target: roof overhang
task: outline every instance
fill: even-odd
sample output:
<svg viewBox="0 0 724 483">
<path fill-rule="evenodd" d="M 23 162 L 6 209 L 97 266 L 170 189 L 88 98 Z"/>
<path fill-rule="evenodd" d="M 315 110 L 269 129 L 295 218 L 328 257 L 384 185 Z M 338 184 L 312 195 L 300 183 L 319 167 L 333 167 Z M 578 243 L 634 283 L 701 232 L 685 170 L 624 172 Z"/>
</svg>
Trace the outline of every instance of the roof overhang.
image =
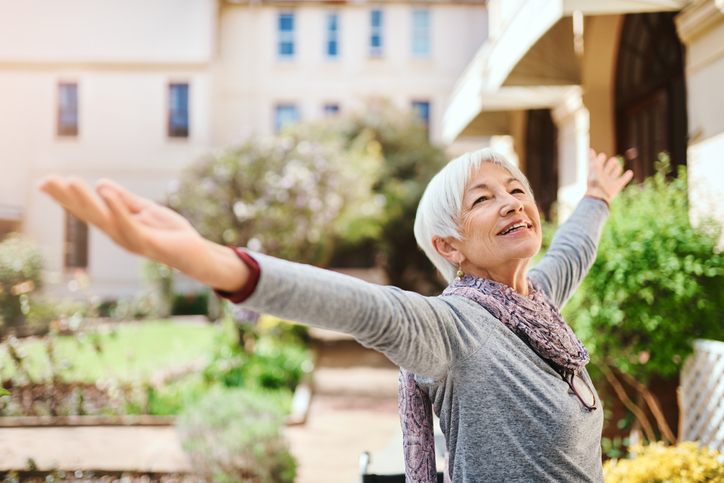
<svg viewBox="0 0 724 483">
<path fill-rule="evenodd" d="M 575 51 L 574 12 L 580 16 L 635 13 L 655 11 L 674 11 L 682 9 L 691 0 L 523 0 L 510 18 L 504 20 L 504 27 L 498 36 L 485 42 L 458 81 L 443 119 L 443 141 L 450 142 L 462 135 L 489 135 L 483 133 L 473 134 L 467 127 L 484 112 L 496 112 L 491 108 L 486 108 L 486 104 L 495 104 L 506 110 L 552 107 L 551 99 L 557 95 L 561 101 L 560 88 L 580 84 L 580 56 Z M 527 86 L 527 90 L 504 92 L 505 87 L 520 87 Z M 523 95 L 524 101 L 515 102 L 512 95 Z"/>
</svg>

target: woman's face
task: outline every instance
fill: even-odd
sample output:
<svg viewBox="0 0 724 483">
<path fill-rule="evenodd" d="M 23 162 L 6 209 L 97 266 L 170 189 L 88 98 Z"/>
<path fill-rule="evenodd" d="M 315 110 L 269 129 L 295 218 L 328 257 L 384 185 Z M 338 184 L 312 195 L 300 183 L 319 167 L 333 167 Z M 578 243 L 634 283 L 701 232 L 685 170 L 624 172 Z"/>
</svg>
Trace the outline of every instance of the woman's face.
<svg viewBox="0 0 724 483">
<path fill-rule="evenodd" d="M 503 167 L 490 163 L 482 163 L 473 175 L 464 190 L 461 233 L 465 239 L 458 241 L 458 249 L 464 257 L 463 267 L 467 274 L 489 277 L 490 274 L 508 270 L 517 270 L 539 252 L 541 245 L 541 226 L 539 213 L 535 204 L 521 182 L 517 180 Z"/>
</svg>

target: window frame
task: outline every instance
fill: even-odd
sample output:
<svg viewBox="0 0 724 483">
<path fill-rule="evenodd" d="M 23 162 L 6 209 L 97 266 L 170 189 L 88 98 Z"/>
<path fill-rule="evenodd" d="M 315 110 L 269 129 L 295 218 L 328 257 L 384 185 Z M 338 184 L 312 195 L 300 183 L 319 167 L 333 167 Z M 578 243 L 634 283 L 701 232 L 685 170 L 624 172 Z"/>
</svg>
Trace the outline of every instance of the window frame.
<svg viewBox="0 0 724 483">
<path fill-rule="evenodd" d="M 300 110 L 298 104 L 291 102 L 280 102 L 275 105 L 274 110 L 274 117 L 273 121 L 274 133 L 280 133 L 284 128 L 287 124 L 299 122 L 300 118 Z M 290 120 L 281 120 L 279 115 L 282 109 L 286 109 L 284 108 L 289 108 L 289 110 L 294 112 L 294 118 Z"/>
<path fill-rule="evenodd" d="M 190 82 L 168 82 L 168 99 L 167 122 L 167 137 L 173 139 L 188 139 L 190 136 Z M 177 100 L 174 96 L 174 92 L 180 88 L 185 89 L 185 108 L 175 106 Z M 185 119 L 185 123 L 176 124 L 180 115 Z"/>
<path fill-rule="evenodd" d="M 411 106 L 417 120 L 419 120 L 425 127 L 428 138 L 430 134 L 431 112 L 431 104 L 430 100 L 415 99 L 411 101 Z M 425 106 L 426 113 L 425 111 L 426 116 L 424 117 L 420 115 L 422 106 Z"/>
<path fill-rule="evenodd" d="M 277 20 L 277 47 L 276 52 L 278 60 L 294 60 L 296 53 L 296 48 L 295 35 L 296 27 L 295 12 L 290 10 L 278 11 Z M 291 30 L 282 30 L 282 20 L 286 17 L 291 20 Z M 286 43 L 290 46 L 290 53 L 283 53 L 283 47 Z"/>
<path fill-rule="evenodd" d="M 384 10 L 380 8 L 370 9 L 369 25 L 370 29 L 369 44 L 368 43 L 370 57 L 378 58 L 384 56 Z M 375 25 L 375 17 L 377 13 L 378 23 L 379 24 Z M 377 38 L 379 45 L 374 45 L 374 39 Z"/>
<path fill-rule="evenodd" d="M 333 102 L 328 102 L 323 105 L 323 113 L 324 117 L 333 117 L 339 115 L 341 110 L 339 103 Z"/>
<path fill-rule="evenodd" d="M 337 11 L 327 12 L 325 19 L 325 57 L 329 60 L 336 60 L 340 58 L 339 35 L 340 14 Z M 329 53 L 333 44 L 334 46 L 334 53 Z"/>
<path fill-rule="evenodd" d="M 78 82 L 60 81 L 57 85 L 57 108 L 56 131 L 57 136 L 63 138 L 79 137 L 79 89 Z M 67 104 L 66 88 L 73 87 L 72 103 Z M 74 122 L 66 124 L 67 116 L 70 116 Z"/>
<path fill-rule="evenodd" d="M 87 224 L 74 216 L 66 210 L 65 211 L 64 253 L 63 251 L 64 268 L 68 270 L 81 269 L 87 269 L 89 260 L 89 228 Z"/>
<path fill-rule="evenodd" d="M 411 55 L 415 58 L 429 58 L 431 55 L 431 13 L 429 8 L 414 8 L 411 13 Z M 417 21 L 422 18 L 425 18 L 425 25 L 420 25 Z"/>
</svg>

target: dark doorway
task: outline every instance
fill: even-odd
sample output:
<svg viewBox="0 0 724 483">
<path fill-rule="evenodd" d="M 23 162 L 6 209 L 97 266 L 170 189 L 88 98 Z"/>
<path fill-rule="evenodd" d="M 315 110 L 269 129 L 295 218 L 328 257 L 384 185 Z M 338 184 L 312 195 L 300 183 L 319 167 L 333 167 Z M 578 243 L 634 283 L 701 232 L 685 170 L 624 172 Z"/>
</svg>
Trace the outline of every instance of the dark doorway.
<svg viewBox="0 0 724 483">
<path fill-rule="evenodd" d="M 526 134 L 526 173 L 534 193 L 538 208 L 547 220 L 551 221 L 556 216 L 552 211 L 553 205 L 557 198 L 558 184 L 557 139 L 557 131 L 549 109 L 529 110 Z"/>
<path fill-rule="evenodd" d="M 616 115 L 617 149 L 626 159 L 627 168 L 634 169 L 635 179 L 639 182 L 656 172 L 656 163 L 661 152 L 669 152 L 674 173 L 677 166 L 686 164 L 687 130 L 686 93 L 684 71 L 684 48 L 679 40 L 674 22 L 675 12 L 659 12 L 627 15 L 621 34 L 616 77 Z"/>
</svg>

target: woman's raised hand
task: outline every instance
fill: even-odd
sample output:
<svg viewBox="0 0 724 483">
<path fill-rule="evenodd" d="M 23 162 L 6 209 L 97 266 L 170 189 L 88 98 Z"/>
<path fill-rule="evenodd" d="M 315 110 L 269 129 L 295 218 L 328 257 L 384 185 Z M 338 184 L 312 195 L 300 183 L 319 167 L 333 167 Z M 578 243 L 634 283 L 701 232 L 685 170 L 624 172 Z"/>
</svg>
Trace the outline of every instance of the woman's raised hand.
<svg viewBox="0 0 724 483">
<path fill-rule="evenodd" d="M 608 203 L 628 184 L 633 177 L 633 171 L 629 170 L 623 173 L 623 168 L 616 157 L 612 157 L 607 160 L 604 153 L 597 154 L 595 150 L 591 149 L 589 160 L 589 170 L 586 195 L 604 200 Z"/>
<path fill-rule="evenodd" d="M 104 232 L 120 246 L 133 253 L 155 260 L 173 267 L 203 283 L 222 290 L 234 291 L 242 287 L 248 276 L 248 269 L 231 250 L 204 239 L 185 218 L 168 208 L 132 193 L 110 180 L 99 180 L 96 187 L 97 196 L 82 180 L 73 177 L 67 178 L 51 175 L 41 181 L 39 187 L 76 217 L 95 226 Z"/>
</svg>

